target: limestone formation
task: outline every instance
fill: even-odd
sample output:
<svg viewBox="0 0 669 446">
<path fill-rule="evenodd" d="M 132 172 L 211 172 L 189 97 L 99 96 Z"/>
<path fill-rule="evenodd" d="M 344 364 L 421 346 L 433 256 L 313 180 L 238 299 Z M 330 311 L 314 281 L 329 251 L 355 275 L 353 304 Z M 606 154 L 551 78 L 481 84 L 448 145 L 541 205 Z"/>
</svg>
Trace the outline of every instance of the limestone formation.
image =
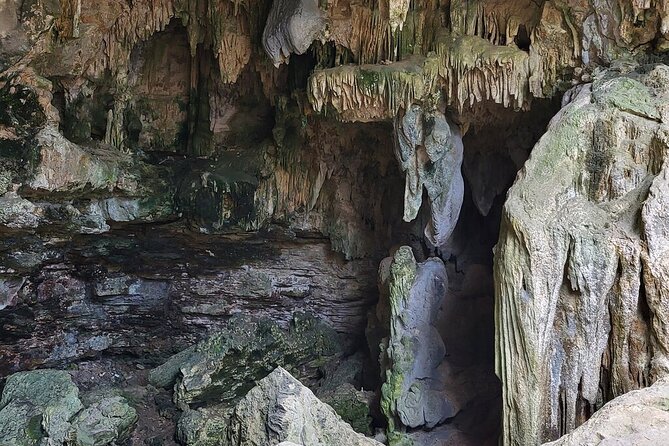
<svg viewBox="0 0 669 446">
<path fill-rule="evenodd" d="M 117 440 L 121 441 L 126 437 L 138 418 L 135 409 L 128 405 L 125 399 L 121 397 L 112 397 L 103 399 L 82 410 L 72 421 L 72 429 L 70 433 L 70 440 L 77 446 L 94 446 L 112 444 Z"/>
<path fill-rule="evenodd" d="M 62 445 L 65 441 L 71 428 L 70 419 L 83 408 L 78 396 L 78 389 L 67 372 L 52 370 L 38 370 L 30 372 L 20 372 L 9 377 L 3 390 L 0 402 L 0 443 L 4 446 L 33 446 L 43 440 L 55 445 Z"/>
<path fill-rule="evenodd" d="M 664 255 L 665 244 L 666 189 L 665 158 L 667 150 L 666 108 L 669 80 L 669 69 L 662 64 L 630 72 L 604 71 L 591 83 L 566 96 L 572 100 L 557 114 L 529 159 L 505 202 L 500 240 L 495 250 L 497 371 L 504 385 L 504 444 L 529 444 L 554 439 L 578 426 L 607 400 L 649 384 L 667 373 L 666 292 L 663 285 L 666 274 Z"/>
<path fill-rule="evenodd" d="M 458 219 L 464 196 L 464 185 L 461 169 L 463 158 L 463 145 L 459 129 L 438 112 L 426 113 L 418 106 L 414 105 L 396 119 L 395 128 L 397 136 L 396 156 L 405 175 L 404 220 L 408 222 L 416 219 L 422 203 L 423 187 L 428 193 L 432 217 L 430 222 L 425 229 L 425 235 L 434 246 L 441 247 L 445 245 L 454 229 Z"/>
<path fill-rule="evenodd" d="M 291 53 L 304 54 L 311 44 L 324 29 L 325 25 L 325 18 L 316 0 L 277 0 L 272 2 L 272 6 L 263 33 L 263 47 L 273 62 L 275 66 L 287 61 Z"/>
<path fill-rule="evenodd" d="M 67 368 L 86 391 L 103 381 L 124 395 L 144 395 L 141 405 L 111 397 L 59 412 L 27 398 L 8 400 L 0 410 L 0 430 L 11 444 L 126 442 L 157 445 L 174 437 L 190 445 L 253 444 L 240 416 L 229 421 L 230 410 L 257 410 L 264 384 L 236 407 L 254 383 L 279 366 L 287 368 L 359 429 L 390 441 L 467 446 L 496 441 L 499 412 L 503 412 L 502 444 L 539 444 L 571 431 L 613 398 L 653 383 L 669 372 L 669 272 L 665 151 L 669 142 L 669 68 L 661 64 L 669 50 L 669 2 L 665 0 L 87 0 L 0 0 L 0 379 L 11 392 L 14 373 L 45 367 Z M 336 435 L 362 442 L 325 409 L 327 425 L 304 421 L 303 436 L 270 439 L 310 446 Z M 355 377 L 334 378 L 324 361 L 355 354 L 366 364 Z M 287 429 L 311 410 L 297 406 L 290 420 L 271 412 Z M 249 419 L 260 436 L 275 432 L 261 420 Z M 296 400 L 323 409 L 297 385 Z M 396 255 L 382 262 L 380 290 L 375 290 L 376 268 L 388 251 Z M 535 144 L 564 95 L 563 106 L 540 142 Z M 492 339 L 492 287 L 496 295 L 496 343 Z M 314 312 L 329 328 L 293 316 Z M 502 390 L 492 374 L 494 344 Z M 58 390 L 67 376 L 54 374 Z"/>
<path fill-rule="evenodd" d="M 136 411 L 121 397 L 104 398 L 85 408 L 79 398 L 79 391 L 68 373 L 63 371 L 45 369 L 18 373 L 9 377 L 3 390 L 0 402 L 0 446 L 34 446 L 38 445 L 61 446 L 69 445 L 78 446 L 101 446 L 113 444 L 117 440 L 121 441 L 126 438 L 137 419 Z"/>
<path fill-rule="evenodd" d="M 667 410 L 667 403 L 669 396 L 669 383 L 664 379 L 644 389 L 632 391 L 616 398 L 609 402 L 600 409 L 586 422 L 570 433 L 553 442 L 545 443 L 545 446 L 576 446 L 586 445 L 590 446 L 609 444 L 645 446 L 652 446 L 666 443 L 669 433 L 669 414 Z"/>
<path fill-rule="evenodd" d="M 409 247 L 401 247 L 392 258 L 386 258 L 380 268 L 380 276 L 387 281 L 387 309 L 380 308 L 376 310 L 388 312 L 377 317 L 389 327 L 388 337 L 381 341 L 382 355 L 381 359 L 383 380 L 381 408 L 388 421 L 389 433 L 402 432 L 405 427 L 414 428 L 424 426 L 431 428 L 457 413 L 458 407 L 443 394 L 444 387 L 441 366 L 445 353 L 445 347 L 436 326 L 437 314 L 445 295 L 448 281 L 443 262 L 434 257 L 421 264 L 417 264 Z"/>
<path fill-rule="evenodd" d="M 266 444 L 276 444 L 286 441 L 317 446 L 373 446 L 382 444 L 374 440 L 356 432 L 336 414 L 332 408 L 318 400 L 311 391 L 294 378 L 286 371 L 279 367 L 258 383 L 235 407 L 230 419 L 230 426 L 228 436 L 229 445 L 246 446 Z"/>
</svg>

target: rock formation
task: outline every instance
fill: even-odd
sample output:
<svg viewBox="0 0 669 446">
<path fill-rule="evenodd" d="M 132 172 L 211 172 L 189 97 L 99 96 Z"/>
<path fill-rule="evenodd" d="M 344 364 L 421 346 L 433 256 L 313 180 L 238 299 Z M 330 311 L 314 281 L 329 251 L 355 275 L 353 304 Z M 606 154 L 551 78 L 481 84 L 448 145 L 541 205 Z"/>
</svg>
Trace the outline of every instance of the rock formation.
<svg viewBox="0 0 669 446">
<path fill-rule="evenodd" d="M 130 429 L 137 420 L 136 412 L 123 397 L 104 398 L 85 408 L 79 398 L 79 391 L 67 372 L 47 369 L 28 372 L 20 372 L 11 376 L 7 379 L 0 403 L 0 444 L 10 446 L 30 446 L 46 444 L 56 446 L 72 445 L 77 446 L 101 446 L 114 444 L 127 438 Z"/>
<path fill-rule="evenodd" d="M 554 446 L 587 445 L 604 444 L 608 442 L 644 446 L 663 444 L 667 441 L 669 415 L 666 410 L 666 406 L 669 389 L 665 378 L 648 387 L 641 390 L 631 391 L 610 401 L 599 410 L 586 422 L 575 430 L 556 441 L 544 444 Z"/>
<path fill-rule="evenodd" d="M 231 415 L 228 439 L 231 445 L 240 446 L 280 443 L 284 441 L 298 441 L 302 443 L 317 446 L 378 446 L 382 444 L 353 431 L 331 408 L 317 399 L 309 389 L 305 387 L 282 368 L 277 368 L 253 388 L 237 405 Z"/>
<path fill-rule="evenodd" d="M 375 444 L 347 428 L 307 390 L 280 371 L 264 378 L 278 366 L 290 371 L 360 432 L 391 443 L 456 445 L 533 444 L 554 440 L 583 424 L 610 400 L 663 379 L 669 369 L 669 271 L 665 153 L 668 143 L 669 3 L 665 0 L 383 0 L 130 0 L 0 1 L 0 383 L 7 395 L 0 404 L 0 444 L 131 442 L 166 446 L 235 443 L 290 442 L 307 446 L 330 439 Z M 296 426 L 306 437 L 279 434 L 256 419 L 252 427 L 238 416 L 243 410 L 273 415 L 284 433 Z M 267 408 L 266 396 L 290 405 L 283 414 Z M 312 407 L 327 420 L 325 432 L 310 418 Z M 57 384 L 52 392 L 40 392 L 47 375 Z M 286 397 L 272 386 L 282 383 L 295 391 Z M 26 375 L 33 391 L 17 396 Z"/>
<path fill-rule="evenodd" d="M 664 118 L 669 69 L 664 64 L 627 72 L 603 71 L 592 84 L 577 88 L 566 96 L 571 99 L 552 121 L 510 191 L 504 209 L 501 234 L 495 255 L 496 281 L 497 371 L 504 384 L 504 403 L 509 409 L 504 414 L 505 443 L 528 444 L 553 439 L 574 429 L 610 398 L 650 384 L 667 372 L 666 302 L 663 280 L 666 274 L 663 258 L 666 208 L 664 204 L 664 162 L 667 146 Z"/>
</svg>

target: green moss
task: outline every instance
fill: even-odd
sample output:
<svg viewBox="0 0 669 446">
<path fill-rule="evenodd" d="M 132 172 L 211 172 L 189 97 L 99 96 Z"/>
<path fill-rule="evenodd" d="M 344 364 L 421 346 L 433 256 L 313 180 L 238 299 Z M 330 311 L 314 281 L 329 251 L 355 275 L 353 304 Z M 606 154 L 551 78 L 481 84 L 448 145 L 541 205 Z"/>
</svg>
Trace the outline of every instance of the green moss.
<svg viewBox="0 0 669 446">
<path fill-rule="evenodd" d="M 368 70 L 360 68 L 356 75 L 359 86 L 363 89 L 369 91 L 375 91 L 374 89 L 379 85 L 380 79 L 380 75 L 378 71 Z"/>
</svg>

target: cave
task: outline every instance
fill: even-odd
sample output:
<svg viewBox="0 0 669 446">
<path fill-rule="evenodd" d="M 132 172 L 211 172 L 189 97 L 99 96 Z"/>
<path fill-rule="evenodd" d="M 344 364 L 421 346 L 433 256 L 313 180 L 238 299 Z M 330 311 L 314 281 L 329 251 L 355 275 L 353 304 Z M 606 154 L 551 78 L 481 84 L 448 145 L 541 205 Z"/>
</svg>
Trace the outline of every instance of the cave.
<svg viewBox="0 0 669 446">
<path fill-rule="evenodd" d="M 461 0 L 372 2 L 294 0 L 254 1 L 169 0 L 24 2 L 0 2 L 0 446 L 450 446 L 599 444 L 604 437 L 620 444 L 664 444 L 669 433 L 666 401 L 669 396 L 669 196 L 669 129 L 668 2 L 638 2 Z"/>
</svg>

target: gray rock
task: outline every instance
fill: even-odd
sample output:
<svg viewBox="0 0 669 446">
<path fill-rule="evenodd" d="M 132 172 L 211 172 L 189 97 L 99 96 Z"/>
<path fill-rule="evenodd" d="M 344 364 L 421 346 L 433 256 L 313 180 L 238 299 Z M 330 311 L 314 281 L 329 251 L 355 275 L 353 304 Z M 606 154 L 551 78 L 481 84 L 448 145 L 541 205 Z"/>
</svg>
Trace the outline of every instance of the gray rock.
<svg viewBox="0 0 669 446">
<path fill-rule="evenodd" d="M 277 0 L 272 3 L 272 7 L 263 32 L 263 45 L 266 52 L 277 68 L 283 62 L 287 62 L 291 53 L 302 54 L 308 49 L 311 44 L 325 28 L 326 23 L 324 14 L 319 8 L 317 0 Z"/>
<path fill-rule="evenodd" d="M 337 415 L 333 409 L 316 398 L 314 394 L 286 371 L 279 367 L 257 384 L 236 406 L 231 417 L 227 444 L 234 446 L 257 446 L 281 443 L 285 441 L 314 446 L 379 446 L 381 443 L 357 433 Z"/>
<path fill-rule="evenodd" d="M 669 205 L 665 156 L 669 147 L 669 132 L 666 123 L 669 92 L 669 78 L 665 65 L 635 73 L 603 72 L 591 86 L 580 88 L 552 121 L 509 193 L 504 209 L 499 243 L 495 249 L 497 372 L 504 386 L 504 444 L 534 444 L 558 438 L 575 428 L 609 399 L 644 386 L 668 372 L 669 336 L 669 265 L 666 254 Z"/>
<path fill-rule="evenodd" d="M 138 419 L 136 410 L 130 406 L 123 397 L 117 396 L 103 399 L 91 405 L 79 413 L 72 421 L 72 429 L 70 433 L 70 440 L 77 446 L 100 446 L 109 444 L 115 441 L 124 439 Z"/>
<path fill-rule="evenodd" d="M 389 327 L 388 337 L 381 342 L 381 355 L 382 376 L 385 380 L 382 387 L 381 408 L 388 420 L 390 433 L 409 427 L 413 428 L 421 426 L 433 427 L 456 413 L 459 409 L 444 391 L 443 371 L 442 364 L 445 354 L 445 347 L 441 337 L 435 326 L 442 301 L 446 295 L 448 280 L 443 262 L 437 258 L 431 258 L 417 265 L 410 247 L 401 247 L 392 258 L 382 261 L 379 275 L 386 285 L 382 287 L 382 303 L 386 302 L 387 308 L 380 304 L 377 316 L 383 325 Z"/>
<path fill-rule="evenodd" d="M 21 197 L 15 192 L 8 192 L 0 197 L 0 226 L 5 226 L 11 228 L 36 228 L 43 218 L 43 212 L 40 208 L 30 201 Z"/>
<path fill-rule="evenodd" d="M 271 320 L 243 316 L 233 317 L 225 330 L 174 356 L 165 363 L 150 372 L 149 379 L 156 386 L 165 387 L 176 381 L 174 401 L 185 410 L 191 403 L 224 402 L 231 404 L 252 387 L 254 381 L 262 378 L 279 365 L 305 371 L 313 370 L 340 352 L 341 345 L 337 333 L 323 323 L 310 316 L 296 313 L 290 330 L 285 330 Z"/>
<path fill-rule="evenodd" d="M 63 371 L 45 369 L 27 372 L 20 372 L 10 376 L 7 380 L 0 401 L 0 446 L 33 446 L 38 444 L 59 445 L 63 444 L 70 429 L 70 419 L 83 408 L 78 396 L 78 389 L 67 372 Z"/>
<path fill-rule="evenodd" d="M 458 219 L 464 196 L 464 182 L 461 171 L 463 159 L 463 147 L 461 134 L 456 125 L 449 122 L 443 114 L 437 111 L 424 112 L 420 106 L 413 105 L 400 117 L 395 120 L 395 131 L 397 135 L 396 156 L 405 175 L 404 220 L 408 222 L 416 218 L 422 203 L 423 187 L 428 193 L 432 218 L 425 230 L 425 235 L 432 244 L 438 247 L 444 246 L 454 229 Z"/>
<path fill-rule="evenodd" d="M 570 433 L 553 442 L 545 443 L 545 446 L 579 446 L 618 445 L 653 446 L 667 444 L 669 437 L 669 380 L 665 379 L 641 390 L 632 391 L 616 398 L 605 405 L 600 409 L 586 422 Z"/>
</svg>

